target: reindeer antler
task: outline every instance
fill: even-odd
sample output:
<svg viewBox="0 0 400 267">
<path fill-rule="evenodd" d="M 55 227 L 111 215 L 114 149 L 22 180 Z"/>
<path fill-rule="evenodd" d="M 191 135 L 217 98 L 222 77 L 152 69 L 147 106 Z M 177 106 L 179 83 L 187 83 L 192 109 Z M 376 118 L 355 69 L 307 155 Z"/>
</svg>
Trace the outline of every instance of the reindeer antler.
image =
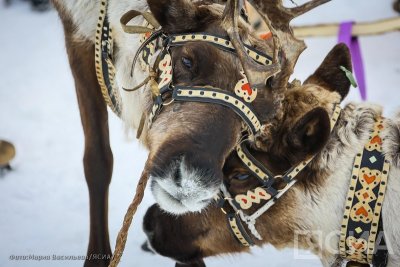
<svg viewBox="0 0 400 267">
<path fill-rule="evenodd" d="M 242 64 L 244 70 L 249 81 L 252 86 L 265 85 L 266 80 L 280 71 L 280 65 L 278 61 L 274 61 L 272 65 L 265 66 L 257 63 L 252 59 L 248 55 L 239 34 L 238 22 L 240 11 L 243 5 L 243 0 L 227 0 L 226 7 L 224 13 L 223 27 L 227 32 L 231 40 L 232 44 L 235 48 L 238 56 Z"/>
<path fill-rule="evenodd" d="M 269 28 L 274 38 L 275 50 L 279 49 L 281 58 L 281 70 L 274 80 L 272 87 L 280 91 L 284 91 L 291 75 L 293 73 L 294 67 L 300 55 L 306 48 L 304 41 L 295 38 L 289 23 L 295 18 L 309 11 L 318 6 L 330 1 L 331 0 L 314 0 L 297 7 L 289 8 L 284 7 L 281 0 L 248 0 L 256 9 Z M 274 60 L 277 60 L 278 55 L 274 52 Z"/>
</svg>

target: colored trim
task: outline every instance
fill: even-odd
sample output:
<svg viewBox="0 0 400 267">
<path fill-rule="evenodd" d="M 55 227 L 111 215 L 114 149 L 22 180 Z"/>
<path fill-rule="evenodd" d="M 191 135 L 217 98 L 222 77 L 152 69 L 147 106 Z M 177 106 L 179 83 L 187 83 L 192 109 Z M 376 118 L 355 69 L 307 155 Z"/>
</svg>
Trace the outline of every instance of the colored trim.
<svg viewBox="0 0 400 267">
<path fill-rule="evenodd" d="M 375 124 L 373 132 L 364 148 L 363 152 L 356 155 L 353 166 L 353 170 L 345 205 L 345 210 L 341 227 L 341 232 L 339 248 L 342 258 L 366 264 L 372 264 L 374 258 L 377 236 L 383 234 L 379 229 L 382 205 L 385 194 L 390 165 L 382 153 L 382 140 L 380 135 L 384 126 L 384 119 L 379 119 Z M 378 237 L 384 238 L 383 235 Z"/>
<path fill-rule="evenodd" d="M 243 226 L 241 222 L 239 217 L 234 213 L 229 213 L 231 214 L 227 214 L 227 221 L 232 234 L 234 235 L 238 242 L 239 242 L 244 246 L 248 247 L 254 245 L 254 243 L 250 236 L 248 235 Z"/>
<path fill-rule="evenodd" d="M 181 34 L 171 35 L 169 39 L 169 46 L 174 46 L 181 45 L 187 42 L 191 42 L 195 41 L 206 42 L 215 45 L 224 50 L 230 52 L 234 53 L 235 49 L 230 40 L 220 36 L 207 34 L 208 33 L 190 33 L 186 34 Z M 254 60 L 258 63 L 262 65 L 272 65 L 272 57 L 265 54 L 248 45 L 244 44 L 247 54 Z"/>
<path fill-rule="evenodd" d="M 215 88 L 195 87 L 176 86 L 173 91 L 173 99 L 179 101 L 188 101 L 219 104 L 230 108 L 244 120 L 253 134 L 259 131 L 261 127 L 261 123 L 250 105 L 243 101 L 242 99 L 231 93 L 220 89 Z"/>
</svg>

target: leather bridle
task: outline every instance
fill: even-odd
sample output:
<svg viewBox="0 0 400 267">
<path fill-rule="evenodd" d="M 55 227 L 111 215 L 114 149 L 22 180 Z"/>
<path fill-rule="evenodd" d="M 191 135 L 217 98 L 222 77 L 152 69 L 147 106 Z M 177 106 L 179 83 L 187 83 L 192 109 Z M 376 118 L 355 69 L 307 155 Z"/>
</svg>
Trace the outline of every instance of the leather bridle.
<svg viewBox="0 0 400 267">
<path fill-rule="evenodd" d="M 136 11 L 131 11 L 121 18 L 121 22 L 130 34 L 134 32 L 141 33 L 146 30 L 152 33 L 141 45 L 135 55 L 132 66 L 132 71 L 140 57 L 147 64 L 149 72 L 149 76 L 142 82 L 130 89 L 123 89 L 127 91 L 134 91 L 139 89 L 146 85 L 150 87 L 153 98 L 153 105 L 147 117 L 148 128 L 150 128 L 157 116 L 162 110 L 163 106 L 176 102 L 198 102 L 222 105 L 231 109 L 244 120 L 242 132 L 246 132 L 246 135 L 253 136 L 261 130 L 262 123 L 251 104 L 254 100 L 257 93 L 257 88 L 250 88 L 245 74 L 242 70 L 242 79 L 239 80 L 233 92 L 209 86 L 185 86 L 173 84 L 173 78 L 171 48 L 181 46 L 189 42 L 204 42 L 212 45 L 224 51 L 231 53 L 236 54 L 235 49 L 230 40 L 224 37 L 203 33 L 168 34 L 160 30 L 155 30 L 156 25 L 152 26 L 148 18 L 150 14 Z M 268 65 L 272 64 L 272 58 L 262 52 L 257 50 L 249 45 L 245 45 L 246 52 L 257 63 L 263 65 Z M 127 26 L 126 24 L 138 15 L 142 15 L 149 24 L 146 26 Z M 150 61 L 148 48 L 150 44 L 161 48 L 153 66 L 150 65 Z M 145 116 L 142 116 L 141 128 L 143 128 Z M 241 90 L 241 85 L 247 85 L 246 90 Z M 142 129 L 139 130 L 139 136 Z"/>
<path fill-rule="evenodd" d="M 256 159 L 251 154 L 248 149 L 249 140 L 261 130 L 262 122 L 254 111 L 251 104 L 257 94 L 257 89 L 247 87 L 246 93 L 240 89 L 242 85 L 249 85 L 246 75 L 242 72 L 242 78 L 235 86 L 234 93 L 219 88 L 196 86 L 182 86 L 173 84 L 172 58 L 170 48 L 181 46 L 188 42 L 205 42 L 227 52 L 235 54 L 236 52 L 230 40 L 224 37 L 203 33 L 167 34 L 160 29 L 160 25 L 149 12 L 141 12 L 133 10 L 126 13 L 121 19 L 121 26 L 126 33 L 145 34 L 151 33 L 143 42 L 135 55 L 132 66 L 132 77 L 135 65 L 140 56 L 147 67 L 149 74 L 147 78 L 136 86 L 125 91 L 135 91 L 145 86 L 150 87 L 153 98 L 153 105 L 148 115 L 143 114 L 138 131 L 138 139 L 144 126 L 146 115 L 149 128 L 165 105 L 175 102 L 198 102 L 222 105 L 231 109 L 242 118 L 242 142 L 236 146 L 237 155 L 246 167 L 259 181 L 259 185 L 245 194 L 232 195 L 224 184 L 221 188 L 221 192 L 216 198 L 217 204 L 226 215 L 228 225 L 232 233 L 241 244 L 245 246 L 254 245 L 254 241 L 243 226 L 242 222 L 246 223 L 253 236 L 262 241 L 262 237 L 255 228 L 256 220 L 270 208 L 297 182 L 296 177 L 313 160 L 315 155 L 301 162 L 281 175 L 275 175 Z M 368 158 L 371 151 L 367 149 L 363 152 L 368 156 L 362 159 L 362 154 L 357 155 L 356 162 L 364 162 L 367 167 L 371 164 L 380 164 L 383 170 L 379 189 L 370 192 L 380 196 L 375 204 L 376 208 L 372 222 L 365 223 L 362 227 L 374 229 L 368 239 L 369 244 L 368 251 L 360 250 L 355 254 L 347 254 L 349 248 L 348 241 L 357 237 L 350 234 L 355 227 L 356 234 L 361 228 L 356 220 L 349 215 L 351 206 L 357 207 L 357 201 L 352 202 L 356 187 L 350 187 L 348 201 L 343 221 L 340 247 L 342 257 L 364 263 L 379 262 L 379 266 L 386 266 L 387 250 L 383 251 L 373 259 L 373 248 L 377 233 L 382 231 L 380 208 L 382 204 L 386 187 L 389 164 L 381 154 L 379 145 L 374 154 Z M 113 49 L 112 35 L 107 16 L 107 7 L 108 1 L 101 1 L 100 14 L 97 26 L 95 45 L 95 59 L 96 73 L 102 93 L 107 104 L 117 115 L 121 116 L 122 105 L 119 93 L 114 83 L 115 71 L 112 61 Z M 257 63 L 263 65 L 269 65 L 273 63 L 271 57 L 245 44 L 246 53 Z M 331 117 L 331 131 L 333 130 L 340 114 L 341 108 L 336 104 Z M 143 16 L 145 20 L 144 26 L 132 26 L 126 25 L 136 16 Z M 253 200 L 257 203 L 266 202 L 251 215 L 244 212 L 252 207 Z M 155 54 L 157 48 L 161 48 L 154 65 L 150 64 L 151 56 Z M 376 124 L 376 133 L 378 138 L 382 125 L 382 120 Z M 283 189 L 276 188 L 277 180 L 285 182 Z M 353 174 L 352 183 L 363 182 L 360 178 Z M 359 171 L 361 166 L 355 165 L 353 171 Z M 381 160 L 371 160 L 372 156 Z M 370 142 L 374 141 L 375 135 Z"/>
<path fill-rule="evenodd" d="M 244 246 L 250 246 L 254 245 L 254 241 L 246 231 L 242 223 L 246 223 L 249 230 L 259 241 L 263 239 L 255 227 L 256 221 L 259 217 L 269 210 L 290 188 L 294 186 L 297 181 L 296 176 L 314 159 L 316 155 L 312 156 L 296 165 L 281 175 L 275 175 L 264 165 L 251 155 L 247 147 L 250 144 L 246 141 L 236 146 L 236 152 L 239 158 L 250 173 L 259 180 L 259 185 L 243 194 L 233 195 L 228 190 L 226 185 L 222 186 L 220 194 L 216 198 L 217 204 L 226 216 L 229 228 L 238 241 Z M 341 111 L 340 105 L 335 105 L 330 121 L 331 123 L 331 131 L 333 131 Z M 254 203 L 258 204 L 262 201 L 266 202 L 251 214 L 247 214 L 246 210 L 250 209 Z M 279 182 L 283 182 L 284 186 L 281 190 L 276 187 Z"/>
</svg>

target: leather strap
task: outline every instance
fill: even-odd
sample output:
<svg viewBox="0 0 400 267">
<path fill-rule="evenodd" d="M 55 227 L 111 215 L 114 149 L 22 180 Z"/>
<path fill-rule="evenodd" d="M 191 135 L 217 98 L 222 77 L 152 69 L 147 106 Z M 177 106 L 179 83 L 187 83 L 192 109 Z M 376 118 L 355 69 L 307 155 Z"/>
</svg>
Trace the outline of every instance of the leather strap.
<svg viewBox="0 0 400 267">
<path fill-rule="evenodd" d="M 198 42 L 206 42 L 214 45 L 226 51 L 233 53 L 236 51 L 230 40 L 220 36 L 212 35 L 205 33 L 188 33 L 186 34 L 179 34 L 171 35 L 168 41 L 168 45 L 172 47 L 182 45 L 187 42 L 197 41 Z M 245 48 L 248 55 L 254 60 L 258 63 L 262 65 L 272 65 L 272 58 L 269 56 L 257 50 L 250 46 L 245 44 Z"/>
<path fill-rule="evenodd" d="M 381 214 L 382 206 L 385 194 L 390 166 L 382 152 L 382 138 L 379 136 L 383 129 L 384 125 L 383 119 L 379 119 L 374 126 L 374 130 L 370 137 L 369 141 L 365 146 L 363 152 L 356 155 L 345 205 L 345 210 L 342 223 L 340 241 L 339 247 L 342 258 L 361 263 L 372 264 L 375 252 L 377 237 L 383 238 L 383 232 L 378 231 Z M 386 260 L 387 251 L 379 257 Z"/>
<path fill-rule="evenodd" d="M 179 101 L 188 101 L 195 102 L 212 103 L 219 104 L 230 108 L 243 119 L 253 134 L 259 131 L 261 127 L 261 123 L 250 105 L 243 101 L 243 100 L 232 93 L 219 89 L 213 88 L 199 87 L 195 87 L 175 86 L 173 93 L 173 99 Z"/>
<path fill-rule="evenodd" d="M 230 213 L 226 215 L 229 228 L 237 240 L 239 242 L 244 246 L 248 247 L 254 245 L 254 243 L 250 236 L 247 233 L 241 222 L 240 218 L 234 213 Z"/>
<path fill-rule="evenodd" d="M 236 149 L 238 156 L 241 160 L 246 166 L 249 171 L 264 185 L 262 186 L 271 186 L 274 180 L 274 176 L 267 168 L 251 155 L 247 148 L 247 143 L 249 142 L 243 142 L 237 146 Z"/>
<path fill-rule="evenodd" d="M 255 227 L 256 220 L 270 208 L 275 204 L 277 200 L 285 194 L 297 181 L 295 177 L 314 159 L 315 155 L 306 160 L 301 162 L 297 165 L 289 170 L 283 176 L 273 176 L 270 171 L 250 154 L 246 147 L 246 141 L 235 147 L 239 157 L 250 172 L 252 172 L 260 181 L 261 185 L 251 190 L 248 190 L 246 194 L 239 194 L 235 196 L 231 196 L 231 195 L 224 185 L 221 190 L 222 198 L 227 200 L 230 205 L 234 210 L 247 225 L 252 234 L 258 239 L 262 239 Z M 331 131 L 333 130 L 339 118 L 341 109 L 339 105 L 335 105 L 330 121 L 331 123 Z M 286 186 L 282 189 L 274 189 L 274 182 L 277 177 L 281 177 L 286 182 Z M 262 199 L 265 203 L 253 213 L 251 215 L 245 214 L 244 210 L 250 209 L 253 204 L 261 204 Z"/>
<path fill-rule="evenodd" d="M 95 39 L 95 66 L 97 79 L 104 99 L 106 103 L 117 116 L 121 118 L 122 102 L 117 86 L 116 88 L 115 79 L 115 70 L 112 61 L 112 53 L 113 55 L 112 46 L 113 46 L 112 31 L 109 24 L 107 14 L 107 7 L 108 1 L 100 1 L 100 12 L 97 25 Z"/>
</svg>

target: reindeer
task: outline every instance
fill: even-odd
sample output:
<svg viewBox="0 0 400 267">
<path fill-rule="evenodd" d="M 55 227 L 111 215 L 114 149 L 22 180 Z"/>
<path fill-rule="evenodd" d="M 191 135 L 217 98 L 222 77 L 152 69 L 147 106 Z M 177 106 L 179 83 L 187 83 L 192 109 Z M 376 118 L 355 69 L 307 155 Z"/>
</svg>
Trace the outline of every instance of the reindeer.
<svg viewBox="0 0 400 267">
<path fill-rule="evenodd" d="M 280 109 L 283 86 L 287 81 L 278 74 L 281 69 L 285 75 L 301 53 L 292 53 L 304 49 L 304 43 L 290 37 L 288 26 L 274 36 L 273 42 L 260 40 L 239 16 L 241 6 L 239 1 L 230 1 L 226 9 L 216 1 L 162 0 L 123 0 L 52 0 L 64 27 L 66 48 L 75 84 L 85 139 L 83 163 L 90 199 L 90 234 L 87 254 L 101 254 L 101 259 L 86 260 L 85 266 L 107 266 L 111 253 L 108 231 L 108 188 L 112 177 L 113 158 L 109 140 L 108 117 L 107 107 L 96 74 L 95 52 L 96 32 L 100 26 L 97 18 L 106 14 L 111 28 L 114 48 L 111 56 L 115 67 L 117 90 L 122 102 L 121 116 L 129 129 L 139 129 L 142 114 L 149 116 L 154 101 L 148 84 L 133 92 L 127 92 L 122 88 L 131 88 L 146 77 L 147 73 L 138 65 L 130 72 L 135 53 L 141 46 L 141 36 L 125 34 L 119 20 L 129 10 L 150 11 L 161 26 L 163 34 L 168 36 L 184 33 L 202 33 L 219 36 L 231 43 L 233 52 L 229 53 L 207 42 L 189 42 L 170 48 L 174 85 L 181 86 L 219 88 L 223 91 L 232 92 L 245 73 L 251 86 L 251 90 L 257 90 L 258 96 L 252 104 L 261 124 L 266 126 Z M 193 211 L 199 211 L 209 204 L 222 183 L 222 168 L 226 158 L 241 138 L 242 120 L 232 110 L 221 105 L 179 102 L 164 107 L 150 127 L 146 122 L 139 140 L 149 151 L 149 158 L 146 167 L 152 179 L 152 190 L 156 199 L 165 210 L 177 214 Z M 273 56 L 273 64 L 265 65 L 259 64 L 247 54 L 250 48 Z M 327 1 L 315 0 L 301 7 L 295 8 L 291 14 L 293 18 Z M 138 17 L 131 20 L 134 25 L 142 25 L 144 20 Z M 262 135 L 266 127 L 260 127 L 257 134 Z M 107 5 L 106 13 L 102 8 Z"/>
<path fill-rule="evenodd" d="M 241 1 L 228 1 L 226 8 L 217 1 L 163 0 L 136 0 L 132 1 L 102 0 L 52 0 L 64 27 L 67 52 L 75 84 L 85 138 L 84 169 L 90 197 L 90 235 L 87 254 L 101 254 L 103 259 L 86 260 L 85 266 L 106 266 L 112 252 L 109 243 L 107 209 L 108 189 L 112 174 L 113 158 L 109 140 L 108 117 L 107 108 L 96 74 L 95 54 L 100 52 L 95 49 L 97 33 L 102 27 L 97 18 L 107 15 L 114 43 L 111 58 L 115 67 L 117 91 L 122 103 L 121 116 L 129 129 L 143 128 L 140 141 L 149 151 L 149 157 L 145 167 L 152 180 L 152 192 L 163 209 L 175 214 L 181 214 L 191 211 L 199 211 L 211 203 L 214 195 L 219 191 L 223 178 L 222 168 L 227 157 L 242 137 L 243 118 L 247 118 L 246 123 L 257 128 L 253 134 L 262 137 L 267 131 L 271 118 L 279 116 L 282 97 L 290 74 L 299 55 L 305 48 L 304 42 L 293 38 L 289 25 L 290 20 L 329 0 L 316 0 L 293 9 L 284 9 L 290 16 L 285 21 L 275 25 L 268 24 L 275 35 L 272 40 L 264 41 L 253 34 L 248 24 L 239 16 L 242 5 Z M 202 87 L 200 93 L 217 91 L 227 99 L 237 99 L 236 109 L 200 102 L 175 101 L 172 105 L 164 105 L 161 112 L 156 112 L 157 118 L 151 123 L 140 123 L 149 120 L 154 101 L 153 94 L 154 84 L 145 84 L 138 90 L 128 93 L 124 88 L 137 88 L 136 84 L 144 80 L 148 73 L 138 65 L 131 70 L 131 66 L 146 43 L 141 44 L 142 35 L 127 35 L 119 20 L 129 10 L 136 12 L 150 11 L 161 27 L 162 35 L 164 42 L 172 42 L 177 34 L 189 33 L 188 37 L 196 37 L 195 33 L 202 33 L 205 39 L 214 36 L 224 43 L 211 44 L 215 40 L 186 42 L 180 45 L 168 45 L 171 61 L 172 82 L 175 89 L 185 87 L 197 89 Z M 247 94 L 238 89 L 243 99 L 232 95 L 238 81 L 243 83 L 242 88 Z M 130 22 L 135 25 L 142 25 L 145 21 L 138 16 Z M 166 92 L 165 97 L 169 99 L 184 89 Z M 249 94 L 256 91 L 258 96 L 254 99 L 250 99 Z M 256 6 L 263 6 L 263 1 L 253 1 Z M 251 112 L 238 111 L 240 105 Z M 260 63 L 259 57 L 272 60 Z M 245 97 L 253 101 L 250 108 Z M 271 20 L 279 19 L 271 15 Z"/>
<path fill-rule="evenodd" d="M 284 115 L 270 129 L 270 137 L 262 141 L 262 145 L 250 148 L 252 155 L 276 175 L 281 174 L 295 166 L 306 158 L 316 155 L 313 160 L 296 176 L 297 183 L 257 220 L 256 227 L 263 240 L 253 239 L 256 246 L 270 244 L 277 248 L 294 247 L 296 242 L 297 248 L 310 250 L 320 257 L 323 266 L 342 266 L 342 260 L 339 255 L 339 242 L 341 226 L 355 157 L 362 150 L 369 139 L 374 125 L 382 115 L 382 107 L 377 105 L 349 103 L 343 109 L 331 133 L 330 118 L 334 105 L 339 104 L 348 93 L 351 84 L 339 66 L 351 69 L 351 62 L 348 49 L 344 44 L 338 44 L 326 57 L 318 69 L 302 85 L 298 84 L 286 92 L 282 107 Z M 154 205 L 147 212 L 144 219 L 144 229 L 147 234 L 149 247 L 161 255 L 173 258 L 179 262 L 176 266 L 204 266 L 202 258 L 222 254 L 248 251 L 248 247 L 242 246 L 228 229 L 226 217 L 217 205 L 211 205 L 202 213 L 172 216 Z M 398 208 L 400 200 L 400 113 L 395 118 L 384 120 L 382 134 L 382 151 L 391 166 L 388 176 L 387 189 L 382 209 L 384 235 L 389 252 L 387 267 L 400 266 L 400 233 L 399 224 L 400 212 Z M 259 181 L 240 160 L 236 153 L 232 153 L 225 163 L 224 170 L 224 178 L 226 189 L 234 195 L 244 194 L 258 185 Z M 246 228 L 249 233 L 252 229 Z"/>
</svg>

